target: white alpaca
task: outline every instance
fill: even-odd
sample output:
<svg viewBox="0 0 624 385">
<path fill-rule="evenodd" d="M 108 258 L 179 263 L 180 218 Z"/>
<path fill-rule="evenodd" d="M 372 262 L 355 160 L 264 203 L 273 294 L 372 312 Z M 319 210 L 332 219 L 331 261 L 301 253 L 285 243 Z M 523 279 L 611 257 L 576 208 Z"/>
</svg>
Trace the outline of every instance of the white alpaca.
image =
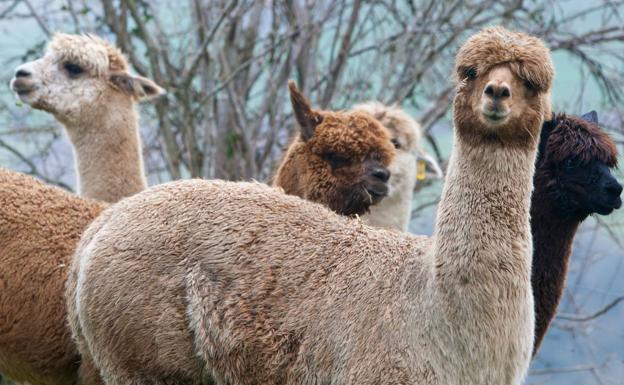
<svg viewBox="0 0 624 385">
<path fill-rule="evenodd" d="M 107 202 L 113 202 L 142 190 L 146 187 L 138 128 L 138 118 L 135 105 L 138 100 L 155 97 L 162 93 L 162 89 L 149 79 L 129 74 L 126 59 L 119 50 L 107 42 L 95 36 L 72 35 L 56 33 L 50 43 L 44 57 L 18 67 L 11 82 L 11 87 L 21 100 L 35 108 L 50 112 L 63 124 L 73 146 L 77 169 L 79 192 L 83 196 Z"/>
<path fill-rule="evenodd" d="M 106 207 L 106 203 L 82 198 L 18 173 L 0 169 L 0 371 L 17 382 L 44 385 L 97 384 L 101 382 L 97 370 L 90 365 L 90 361 L 81 359 L 68 328 L 65 302 L 63 297 L 69 262 L 80 236 L 89 223 Z M 43 58 L 19 67 L 11 84 L 20 99 L 36 108 L 47 110 L 64 124 L 75 151 L 81 193 L 87 196 L 113 202 L 145 188 L 135 107 L 137 100 L 155 96 L 162 91 L 151 80 L 129 74 L 125 58 L 115 47 L 97 37 L 56 34 Z"/>
</svg>

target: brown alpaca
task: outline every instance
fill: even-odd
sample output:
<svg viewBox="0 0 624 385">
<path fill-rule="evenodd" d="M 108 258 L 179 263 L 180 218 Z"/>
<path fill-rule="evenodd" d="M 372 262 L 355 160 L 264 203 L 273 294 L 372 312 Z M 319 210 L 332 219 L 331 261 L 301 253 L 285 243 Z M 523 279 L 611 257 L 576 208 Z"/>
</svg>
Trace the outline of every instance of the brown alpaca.
<svg viewBox="0 0 624 385">
<path fill-rule="evenodd" d="M 35 108 L 50 112 L 63 124 L 73 146 L 76 163 L 80 195 L 107 202 L 113 202 L 142 190 L 146 187 L 141 152 L 136 105 L 137 100 L 155 97 L 162 93 L 161 88 L 149 79 L 129 74 L 126 59 L 118 49 L 107 42 L 95 36 L 70 35 L 57 33 L 50 42 L 46 54 L 42 58 L 19 66 L 11 83 L 11 87 L 21 100 Z"/>
<path fill-rule="evenodd" d="M 484 30 L 469 40 L 457 54 L 458 83 L 455 104 L 455 142 L 432 245 L 428 239 L 363 226 L 359 221 L 337 215 L 326 208 L 259 184 L 193 180 L 165 184 L 127 198 L 105 211 L 84 233 L 72 263 L 67 292 L 70 324 L 82 352 L 92 356 L 108 385 L 133 384 L 195 383 L 208 373 L 220 384 L 397 384 L 520 384 L 528 368 L 533 340 L 533 301 L 530 287 L 531 239 L 529 228 L 529 205 L 538 135 L 545 116 L 550 116 L 548 96 L 553 74 L 549 51 L 536 38 L 498 28 Z"/>
<path fill-rule="evenodd" d="M 22 174 L 0 169 L 0 248 L 1 252 L 0 275 L 0 371 L 18 382 L 27 382 L 33 385 L 67 385 L 76 383 L 80 359 L 66 322 L 65 302 L 63 293 L 70 259 L 80 236 L 90 222 L 104 209 L 105 205 L 81 198 L 57 188 L 48 186 L 33 178 Z"/>
<path fill-rule="evenodd" d="M 534 257 L 532 271 L 532 283 L 535 300 L 536 327 L 533 354 L 537 353 L 556 310 L 563 293 L 574 236 L 579 225 L 588 215 L 595 213 L 606 215 L 621 206 L 621 197 L 622 187 L 612 175 L 609 169 L 617 166 L 617 151 L 613 141 L 597 124 L 595 113 L 590 113 L 581 118 L 559 114 L 543 124 L 534 180 L 535 187 L 532 198 L 531 211 L 531 224 L 533 237 Z"/>
<path fill-rule="evenodd" d="M 390 176 L 387 166 L 392 161 L 394 154 L 388 131 L 375 119 L 365 113 L 340 111 L 336 112 L 313 110 L 307 100 L 297 89 L 292 80 L 289 84 L 291 100 L 295 117 L 300 127 L 300 132 L 288 149 L 274 179 L 274 185 L 282 188 L 285 193 L 298 196 L 311 201 L 321 203 L 342 215 L 362 214 L 388 194 L 388 189 L 386 184 Z"/>
<path fill-rule="evenodd" d="M 0 371 L 18 381 L 34 384 L 70 384 L 77 381 L 79 374 L 83 383 L 99 382 L 99 378 L 88 362 L 81 362 L 66 323 L 66 309 L 63 294 L 69 262 L 81 233 L 106 205 L 86 200 L 44 185 L 29 177 L 3 170 L 0 175 L 0 224 L 0 277 L 9 277 L 0 281 L 4 285 L 0 291 Z M 161 89 L 148 79 L 129 75 L 124 56 L 115 48 L 97 37 L 56 34 L 43 58 L 18 67 L 11 86 L 22 100 L 33 106 L 53 113 L 65 126 L 75 150 L 81 194 L 104 200 L 115 201 L 145 188 L 135 107 L 137 100 L 159 94 Z"/>
</svg>

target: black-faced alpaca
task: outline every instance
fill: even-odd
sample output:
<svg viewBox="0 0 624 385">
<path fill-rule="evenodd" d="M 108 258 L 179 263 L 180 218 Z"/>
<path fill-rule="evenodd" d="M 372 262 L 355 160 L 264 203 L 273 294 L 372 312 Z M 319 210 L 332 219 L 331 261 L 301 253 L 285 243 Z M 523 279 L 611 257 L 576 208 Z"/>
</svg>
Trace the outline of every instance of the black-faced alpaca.
<svg viewBox="0 0 624 385">
<path fill-rule="evenodd" d="M 386 196 L 388 192 L 387 182 L 391 174 L 387 168 L 394 156 L 394 150 L 388 130 L 380 124 L 378 120 L 363 112 L 351 111 L 322 111 L 312 109 L 308 101 L 297 89 L 291 80 L 289 87 L 293 111 L 300 128 L 300 132 L 286 152 L 284 158 L 277 171 L 273 184 L 281 188 L 288 194 L 298 196 L 307 200 L 323 204 L 338 213 L 344 215 L 364 214 L 368 209 Z"/>
<path fill-rule="evenodd" d="M 621 197 L 622 187 L 612 175 L 610 169 L 617 165 L 617 151 L 613 141 L 597 124 L 597 115 L 593 112 L 581 118 L 559 114 L 543 124 L 534 180 L 534 188 L 531 207 L 531 225 L 533 237 L 534 255 L 532 270 L 532 283 L 535 301 L 536 328 L 533 354 L 535 355 L 554 316 L 563 293 L 574 237 L 579 224 L 589 215 L 595 213 L 606 215 L 621 206 Z"/>
</svg>

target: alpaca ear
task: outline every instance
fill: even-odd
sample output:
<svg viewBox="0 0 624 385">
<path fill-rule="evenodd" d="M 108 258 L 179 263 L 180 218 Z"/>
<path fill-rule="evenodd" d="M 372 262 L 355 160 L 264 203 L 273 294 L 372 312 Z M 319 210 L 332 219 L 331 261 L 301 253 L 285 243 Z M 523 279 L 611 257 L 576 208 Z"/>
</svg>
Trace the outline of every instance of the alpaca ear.
<svg viewBox="0 0 624 385">
<path fill-rule="evenodd" d="M 154 82 L 147 78 L 139 76 L 133 76 L 124 72 L 120 72 L 116 73 L 112 73 L 109 77 L 109 81 L 112 86 L 125 93 L 139 100 L 144 100 L 151 99 L 164 94 L 164 90 Z"/>
<path fill-rule="evenodd" d="M 144 77 L 138 76 L 134 76 L 133 78 L 140 88 L 142 90 L 143 96 L 138 99 L 151 99 L 159 96 L 165 94 L 165 90 L 158 85 L 150 79 Z"/>
<path fill-rule="evenodd" d="M 377 120 L 379 120 L 383 119 L 386 115 L 387 111 L 383 110 L 375 113 L 374 116 Z"/>
<path fill-rule="evenodd" d="M 597 112 L 594 110 L 591 111 L 582 115 L 581 118 L 589 122 L 598 124 L 598 119 Z"/>
<path fill-rule="evenodd" d="M 300 127 L 301 136 L 304 141 L 307 141 L 314 133 L 315 129 L 323 120 L 322 116 L 317 112 L 313 111 L 308 101 L 302 93 L 298 90 L 294 81 L 290 80 L 288 84 L 293 111 L 296 119 Z"/>
</svg>

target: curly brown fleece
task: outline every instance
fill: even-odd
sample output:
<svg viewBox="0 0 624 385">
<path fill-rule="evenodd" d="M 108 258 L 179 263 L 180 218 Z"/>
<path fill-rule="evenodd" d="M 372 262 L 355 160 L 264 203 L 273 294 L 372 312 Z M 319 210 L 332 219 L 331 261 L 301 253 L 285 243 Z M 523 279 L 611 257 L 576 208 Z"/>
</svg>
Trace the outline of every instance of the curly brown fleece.
<svg viewBox="0 0 624 385">
<path fill-rule="evenodd" d="M 34 385 L 63 385 L 74 384 L 77 380 L 80 358 L 67 326 L 64 290 L 70 260 L 80 236 L 89 223 L 104 209 L 106 205 L 72 195 L 58 188 L 48 186 L 31 177 L 0 168 L 0 371 L 18 382 L 28 382 Z"/>
<path fill-rule="evenodd" d="M 375 204 L 385 195 L 371 195 L 367 190 L 371 185 L 380 184 L 370 173 L 371 169 L 388 167 L 394 156 L 394 151 L 389 132 L 375 119 L 366 113 L 342 111 L 323 111 L 313 110 L 305 97 L 297 89 L 292 81 L 289 86 L 294 113 L 299 124 L 300 132 L 285 153 L 284 158 L 277 171 L 273 184 L 281 188 L 288 194 L 295 195 L 311 201 L 321 203 L 340 214 L 346 215 L 361 214 L 367 212 L 370 205 Z"/>
</svg>

